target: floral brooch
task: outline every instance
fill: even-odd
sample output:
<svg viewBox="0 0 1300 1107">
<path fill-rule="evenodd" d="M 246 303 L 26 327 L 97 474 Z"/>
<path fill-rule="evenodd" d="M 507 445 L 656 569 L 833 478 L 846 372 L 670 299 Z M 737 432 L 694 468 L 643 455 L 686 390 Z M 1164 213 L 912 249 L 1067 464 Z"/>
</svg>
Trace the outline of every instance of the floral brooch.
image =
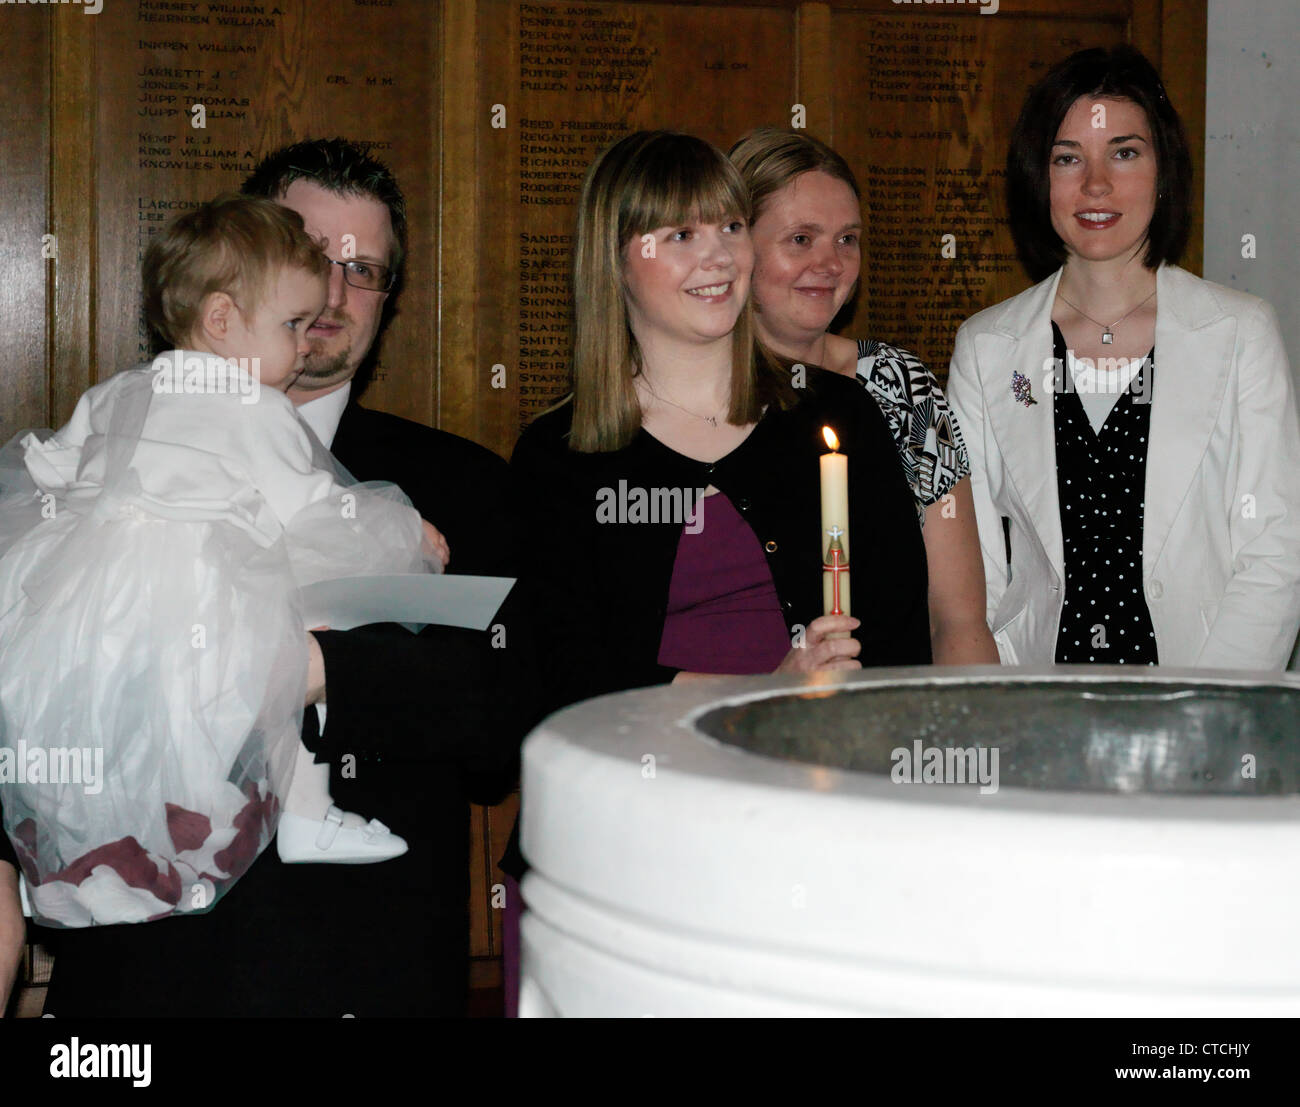
<svg viewBox="0 0 1300 1107">
<path fill-rule="evenodd" d="M 1016 401 L 1027 407 L 1039 402 L 1032 396 L 1031 383 L 1029 379 L 1018 371 L 1013 371 L 1011 390 Z"/>
</svg>

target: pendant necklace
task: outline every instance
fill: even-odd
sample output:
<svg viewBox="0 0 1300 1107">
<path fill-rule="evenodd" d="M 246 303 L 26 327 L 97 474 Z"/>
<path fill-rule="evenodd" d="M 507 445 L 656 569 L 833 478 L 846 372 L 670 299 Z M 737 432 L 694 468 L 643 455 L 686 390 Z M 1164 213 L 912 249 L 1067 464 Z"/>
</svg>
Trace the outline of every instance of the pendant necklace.
<svg viewBox="0 0 1300 1107">
<path fill-rule="evenodd" d="M 674 407 L 693 417 L 707 422 L 714 428 L 718 428 L 718 416 L 709 416 L 701 415 L 671 400 L 659 395 L 650 384 L 646 375 L 642 372 L 640 378 L 645 387 L 656 400 Z"/>
<path fill-rule="evenodd" d="M 1103 328 L 1101 339 L 1102 344 L 1113 344 L 1113 330 L 1121 322 L 1156 295 L 1155 289 L 1149 295 L 1114 322 L 1108 326 L 1092 318 L 1065 297 L 1058 289 L 1057 294 L 1061 300 L 1091 322 Z"/>
</svg>

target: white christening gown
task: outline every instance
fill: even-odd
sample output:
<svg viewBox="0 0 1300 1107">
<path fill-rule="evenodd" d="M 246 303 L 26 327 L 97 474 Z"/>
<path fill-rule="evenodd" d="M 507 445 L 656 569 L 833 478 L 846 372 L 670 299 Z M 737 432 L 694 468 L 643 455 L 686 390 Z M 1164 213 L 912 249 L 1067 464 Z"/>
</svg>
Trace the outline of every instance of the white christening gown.
<svg viewBox="0 0 1300 1107">
<path fill-rule="evenodd" d="M 0 451 L 0 769 L 5 829 L 17 848 L 37 921 L 64 927 L 133 922 L 210 909 L 273 837 L 299 741 L 307 667 L 305 631 L 295 589 L 338 576 L 437 570 L 422 553 L 421 519 L 396 485 L 354 482 L 303 425 L 284 393 L 260 387 L 231 365 L 225 391 L 178 392 L 150 366 L 126 370 L 82 395 L 68 424 L 52 436 L 21 434 Z"/>
</svg>

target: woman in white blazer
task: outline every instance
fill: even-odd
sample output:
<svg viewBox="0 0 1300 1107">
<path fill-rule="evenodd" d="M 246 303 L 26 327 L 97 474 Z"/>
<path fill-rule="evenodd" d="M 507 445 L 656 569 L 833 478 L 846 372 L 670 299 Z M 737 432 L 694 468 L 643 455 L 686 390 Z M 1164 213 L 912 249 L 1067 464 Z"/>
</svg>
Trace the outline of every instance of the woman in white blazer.
<svg viewBox="0 0 1300 1107">
<path fill-rule="evenodd" d="M 1026 268 L 1042 283 L 971 318 L 958 330 L 947 391 L 970 450 L 972 487 L 986 575 L 988 620 L 1004 664 L 1119 663 L 1272 670 L 1284 669 L 1300 624 L 1300 427 L 1289 367 L 1273 311 L 1264 300 L 1206 282 L 1175 266 L 1187 238 L 1191 167 L 1183 129 L 1153 67 L 1132 47 L 1081 51 L 1058 65 L 1030 92 L 1013 134 L 1007 172 L 1010 224 Z"/>
</svg>

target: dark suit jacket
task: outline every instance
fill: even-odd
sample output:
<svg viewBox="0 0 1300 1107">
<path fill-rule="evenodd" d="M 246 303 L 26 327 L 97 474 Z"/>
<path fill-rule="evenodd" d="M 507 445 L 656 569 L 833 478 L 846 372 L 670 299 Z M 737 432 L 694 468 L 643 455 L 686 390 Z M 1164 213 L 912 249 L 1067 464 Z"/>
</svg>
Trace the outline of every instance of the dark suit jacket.
<svg viewBox="0 0 1300 1107">
<path fill-rule="evenodd" d="M 495 802 L 513 783 L 520 740 L 531 717 L 527 633 L 508 600 L 497 619 L 506 627 L 506 649 L 493 649 L 488 633 L 430 626 L 419 637 L 393 625 L 319 634 L 326 665 L 328 715 L 324 736 L 317 735 L 315 710 L 307 711 L 304 742 L 330 764 L 332 796 L 342 808 L 382 820 L 411 844 L 406 856 L 376 865 L 282 865 L 272 845 L 211 913 L 144 924 L 50 933 L 57 957 L 45 1011 L 58 1015 L 266 1015 L 355 1016 L 462 1014 L 467 976 L 468 798 Z M 513 576 L 506 463 L 490 451 L 455 436 L 354 405 L 347 407 L 334 442 L 334 454 L 359 480 L 395 480 L 449 540 L 452 572 Z M 339 770 L 355 761 L 355 776 Z"/>
</svg>

